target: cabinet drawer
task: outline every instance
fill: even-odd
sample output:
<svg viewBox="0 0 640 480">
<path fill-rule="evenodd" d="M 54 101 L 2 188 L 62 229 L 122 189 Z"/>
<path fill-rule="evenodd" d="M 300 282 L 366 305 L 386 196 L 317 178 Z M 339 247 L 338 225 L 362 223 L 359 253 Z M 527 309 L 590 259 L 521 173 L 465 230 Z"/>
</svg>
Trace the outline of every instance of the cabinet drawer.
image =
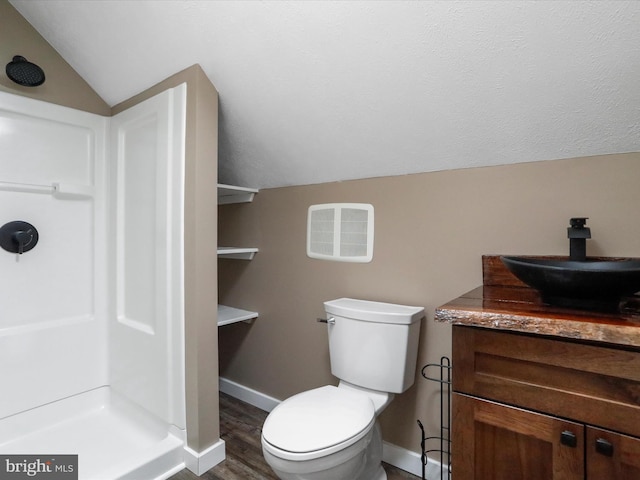
<svg viewBox="0 0 640 480">
<path fill-rule="evenodd" d="M 522 335 L 468 327 L 453 326 L 453 389 L 457 391 L 599 426 L 633 435 L 640 435 L 640 351 L 597 346 L 527 335 Z"/>
</svg>

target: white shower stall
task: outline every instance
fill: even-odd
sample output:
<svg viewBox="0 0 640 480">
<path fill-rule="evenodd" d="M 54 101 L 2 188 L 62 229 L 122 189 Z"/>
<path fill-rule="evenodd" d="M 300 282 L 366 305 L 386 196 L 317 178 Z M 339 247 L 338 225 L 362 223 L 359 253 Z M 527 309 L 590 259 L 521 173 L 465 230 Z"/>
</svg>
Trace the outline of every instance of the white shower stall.
<svg viewBox="0 0 640 480">
<path fill-rule="evenodd" d="M 36 228 L 40 238 L 34 249 L 21 254 L 0 250 L 0 454 L 41 455 L 77 454 L 79 479 L 98 480 L 166 478 L 182 467 L 186 433 L 185 423 L 183 221 L 186 85 L 180 85 L 110 118 L 0 92 L 0 226 L 12 221 L 26 221 Z"/>
</svg>

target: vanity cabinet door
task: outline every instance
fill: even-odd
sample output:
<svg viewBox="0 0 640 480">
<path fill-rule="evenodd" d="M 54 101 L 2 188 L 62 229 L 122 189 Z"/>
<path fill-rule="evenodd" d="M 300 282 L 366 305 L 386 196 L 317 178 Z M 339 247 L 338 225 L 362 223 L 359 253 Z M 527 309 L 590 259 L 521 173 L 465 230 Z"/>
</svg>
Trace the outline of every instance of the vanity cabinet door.
<svg viewBox="0 0 640 480">
<path fill-rule="evenodd" d="M 581 480 L 585 479 L 584 464 L 584 425 L 472 397 L 458 393 L 453 394 L 452 459 L 452 480 Z"/>
<path fill-rule="evenodd" d="M 640 480 L 640 439 L 592 427 L 587 427 L 587 480 L 601 480 L 605 479 L 618 480 Z"/>
</svg>

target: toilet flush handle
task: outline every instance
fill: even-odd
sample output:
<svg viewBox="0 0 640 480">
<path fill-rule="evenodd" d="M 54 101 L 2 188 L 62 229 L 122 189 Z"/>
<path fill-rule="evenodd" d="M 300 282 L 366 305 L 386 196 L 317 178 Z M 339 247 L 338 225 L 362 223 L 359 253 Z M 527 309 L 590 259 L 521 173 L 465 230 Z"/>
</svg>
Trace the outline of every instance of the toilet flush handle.
<svg viewBox="0 0 640 480">
<path fill-rule="evenodd" d="M 328 319 L 322 318 L 317 318 L 317 322 L 331 324 L 335 324 L 335 320 L 336 321 L 334 317 L 329 317 Z"/>
</svg>

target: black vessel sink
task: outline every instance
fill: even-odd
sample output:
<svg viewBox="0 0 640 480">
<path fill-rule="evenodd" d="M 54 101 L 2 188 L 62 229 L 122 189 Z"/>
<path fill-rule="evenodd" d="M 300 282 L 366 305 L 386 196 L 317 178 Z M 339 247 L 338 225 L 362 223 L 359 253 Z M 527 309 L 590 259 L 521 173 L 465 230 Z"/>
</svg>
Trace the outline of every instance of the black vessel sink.
<svg viewBox="0 0 640 480">
<path fill-rule="evenodd" d="M 500 259 L 510 271 L 523 282 L 540 291 L 544 302 L 549 304 L 577 308 L 608 311 L 617 309 L 621 298 L 640 291 L 640 259 L 602 259 L 598 258 L 576 261 L 561 257 L 552 258 L 519 256 L 504 256 Z"/>
</svg>

